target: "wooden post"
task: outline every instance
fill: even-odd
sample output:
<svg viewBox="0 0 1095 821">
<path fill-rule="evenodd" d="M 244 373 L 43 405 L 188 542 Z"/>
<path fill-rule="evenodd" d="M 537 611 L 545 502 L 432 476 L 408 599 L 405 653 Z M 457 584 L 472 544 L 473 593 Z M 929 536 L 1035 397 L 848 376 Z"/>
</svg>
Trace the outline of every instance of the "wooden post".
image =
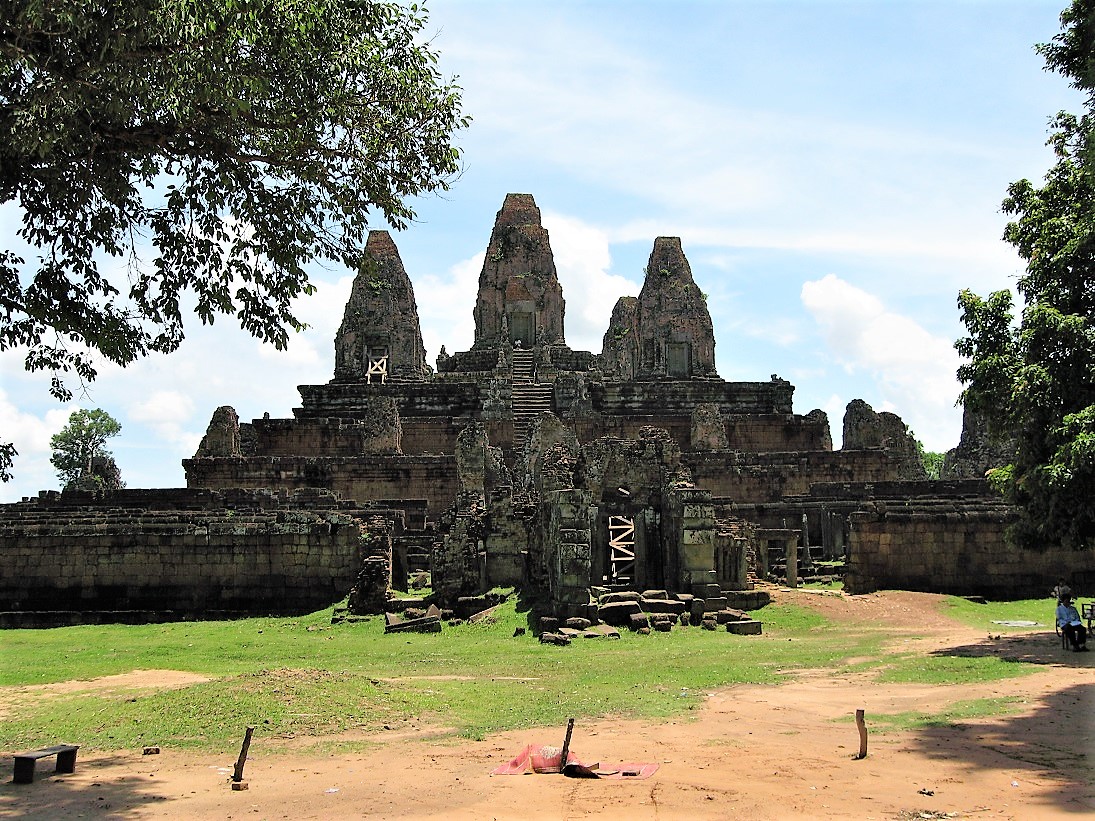
<svg viewBox="0 0 1095 821">
<path fill-rule="evenodd" d="M 861 760 L 865 758 L 867 754 L 867 732 L 865 724 L 865 709 L 857 709 L 855 716 L 860 738 L 860 744 L 859 753 L 855 756 L 855 760 Z"/>
<path fill-rule="evenodd" d="M 243 773 L 254 728 L 255 727 L 247 726 L 245 736 L 241 749 L 239 757 L 235 765 L 232 780 L 235 784 L 240 784 L 243 780 Z M 240 789 L 234 786 L 233 789 Z"/>
<path fill-rule="evenodd" d="M 566 766 L 575 720 L 574 718 L 569 718 L 561 755 L 560 772 L 563 772 Z"/>
</svg>

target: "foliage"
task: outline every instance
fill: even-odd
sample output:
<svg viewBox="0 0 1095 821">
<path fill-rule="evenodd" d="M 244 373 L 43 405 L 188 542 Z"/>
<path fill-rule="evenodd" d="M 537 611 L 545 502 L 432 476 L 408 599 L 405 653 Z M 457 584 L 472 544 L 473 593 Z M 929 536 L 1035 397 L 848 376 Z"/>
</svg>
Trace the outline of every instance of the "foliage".
<svg viewBox="0 0 1095 821">
<path fill-rule="evenodd" d="M 939 480 L 946 453 L 926 451 L 922 443 L 916 439 L 916 444 L 918 455 L 929 480 Z"/>
<path fill-rule="evenodd" d="M 0 5 L 0 203 L 14 202 L 22 212 L 21 238 L 36 251 L 34 261 L 0 249 L 0 350 L 26 347 L 26 369 L 53 371 L 52 394 L 65 401 L 72 396 L 60 376 L 72 372 L 82 381 L 95 379 L 97 357 L 125 366 L 152 351 L 173 352 L 184 338 L 183 314 L 191 303 L 203 324 L 229 314 L 254 336 L 284 349 L 290 330 L 302 329 L 290 301 L 314 290 L 304 266 L 320 258 L 358 268 L 371 211 L 399 228 L 415 216 L 407 198 L 447 188 L 460 160 L 451 135 L 468 124 L 460 111 L 460 88 L 441 79 L 433 50 L 419 40 L 428 17 L 418 6 L 365 0 L 11 0 Z M 5 472 L 10 450 L 0 452 L 0 473 Z"/>
<path fill-rule="evenodd" d="M 1001 290 L 984 299 L 964 290 L 958 300 L 969 336 L 959 340 L 955 348 L 968 360 L 957 373 L 966 387 L 962 401 L 990 417 L 990 433 L 1017 438 L 1014 462 L 991 473 L 989 478 L 1022 513 L 1011 534 L 1019 545 L 1036 548 L 1050 543 L 1095 550 L 1095 57 L 1095 0 L 1075 0 L 1061 16 L 1063 31 L 1050 43 L 1037 46 L 1049 69 L 1063 73 L 1085 96 L 1086 111 L 1081 117 L 1063 111 L 1054 118 L 1049 143 L 1057 158 L 1040 188 L 1023 179 L 1010 185 L 1002 209 L 1014 218 L 1003 234 L 1028 264 L 1016 287 L 1024 302 L 1018 327 L 1014 323 L 1011 294 Z"/>
<path fill-rule="evenodd" d="M 65 488 L 73 487 L 82 477 L 92 476 L 99 485 L 108 489 L 115 489 L 123 486 L 111 453 L 105 449 L 105 442 L 121 432 L 121 425 L 106 412 L 100 409 L 74 411 L 61 431 L 51 437 L 50 443 L 53 453 L 50 460 Z"/>
<path fill-rule="evenodd" d="M 0 443 L 0 482 L 6 482 L 10 481 L 12 477 L 11 470 L 14 461 L 14 457 L 19 454 L 12 443 Z"/>
</svg>

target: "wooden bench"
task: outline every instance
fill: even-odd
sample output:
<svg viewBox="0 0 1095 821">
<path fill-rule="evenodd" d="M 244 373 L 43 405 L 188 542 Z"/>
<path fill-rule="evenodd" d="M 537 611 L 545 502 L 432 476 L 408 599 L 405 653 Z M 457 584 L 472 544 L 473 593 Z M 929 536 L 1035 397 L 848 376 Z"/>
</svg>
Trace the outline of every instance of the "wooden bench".
<svg viewBox="0 0 1095 821">
<path fill-rule="evenodd" d="M 75 769 L 78 745 L 66 745 L 62 744 L 16 755 L 14 759 L 14 768 L 13 783 L 33 783 L 36 762 L 40 759 L 56 756 L 56 773 L 73 773 Z"/>
</svg>

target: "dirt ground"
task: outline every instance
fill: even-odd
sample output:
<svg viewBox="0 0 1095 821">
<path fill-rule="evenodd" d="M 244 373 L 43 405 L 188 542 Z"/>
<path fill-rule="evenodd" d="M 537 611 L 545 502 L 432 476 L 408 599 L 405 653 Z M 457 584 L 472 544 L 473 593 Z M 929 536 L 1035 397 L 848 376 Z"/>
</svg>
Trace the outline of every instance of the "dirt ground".
<svg viewBox="0 0 1095 821">
<path fill-rule="evenodd" d="M 34 819 L 649 819 L 918 818 L 1039 819 L 1092 817 L 1095 810 L 1095 653 L 1064 652 L 1050 629 L 994 636 L 951 621 L 938 612 L 936 595 L 894 592 L 863 596 L 777 591 L 776 597 L 793 597 L 840 621 L 885 627 L 902 646 L 927 653 L 993 654 L 1043 665 L 1034 675 L 984 684 L 955 686 L 882 685 L 865 674 L 804 672 L 777 686 L 736 686 L 709 693 L 697 720 L 660 723 L 637 721 L 578 722 L 571 747 L 584 763 L 657 762 L 661 768 L 646 780 L 583 780 L 554 775 L 491 776 L 489 772 L 531 743 L 562 746 L 563 727 L 508 732 L 474 742 L 430 741 L 394 732 L 370 739 L 377 743 L 361 754 L 264 754 L 262 739 L 256 738 L 246 768 L 247 791 L 231 791 L 228 782 L 237 749 L 222 756 L 182 753 L 165 746 L 160 754 L 81 752 L 75 775 L 53 775 L 45 761 L 33 785 L 0 784 L 0 816 Z M 996 696 L 1019 697 L 1019 710 L 997 718 L 965 720 L 956 725 L 898 732 L 871 731 L 872 714 L 939 710 L 956 702 Z M 41 694 L 76 687 L 184 687 L 194 677 L 171 671 L 146 671 L 97 681 L 45 686 Z M 854 761 L 860 738 L 850 716 L 864 708 L 870 733 L 868 757 Z"/>
</svg>

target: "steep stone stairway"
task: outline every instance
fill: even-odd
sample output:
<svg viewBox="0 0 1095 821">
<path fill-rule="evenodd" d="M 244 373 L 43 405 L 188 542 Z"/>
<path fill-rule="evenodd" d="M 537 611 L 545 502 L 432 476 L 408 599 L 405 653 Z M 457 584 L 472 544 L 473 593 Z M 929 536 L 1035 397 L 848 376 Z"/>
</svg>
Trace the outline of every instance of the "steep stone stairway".
<svg viewBox="0 0 1095 821">
<path fill-rule="evenodd" d="M 533 382 L 533 373 L 534 353 L 532 350 L 520 349 L 515 348 L 512 352 L 512 377 L 514 384 L 521 382 Z"/>
<path fill-rule="evenodd" d="M 524 445 L 529 427 L 536 416 L 542 412 L 552 410 L 553 386 L 549 384 L 536 383 L 533 378 L 533 364 L 534 356 L 533 351 L 514 349 L 512 361 L 512 408 L 514 423 L 514 448 L 519 451 Z"/>
</svg>

